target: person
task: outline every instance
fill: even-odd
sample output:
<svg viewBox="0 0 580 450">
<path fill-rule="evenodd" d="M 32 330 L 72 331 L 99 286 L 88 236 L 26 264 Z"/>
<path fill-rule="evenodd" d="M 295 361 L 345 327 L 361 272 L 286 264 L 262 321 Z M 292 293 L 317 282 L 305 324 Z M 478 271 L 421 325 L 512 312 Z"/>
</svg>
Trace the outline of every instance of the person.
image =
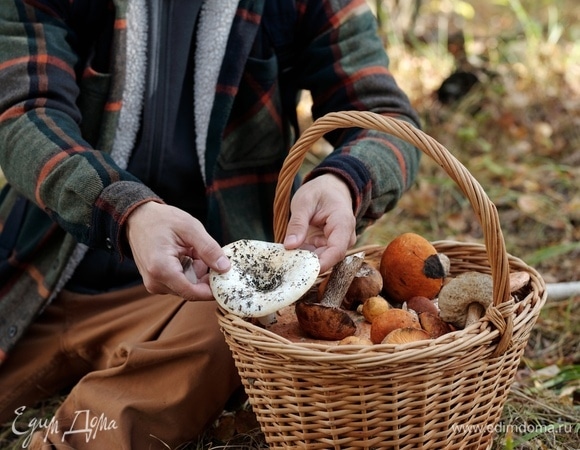
<svg viewBox="0 0 580 450">
<path fill-rule="evenodd" d="M 225 273 L 231 266 L 221 246 L 242 238 L 272 241 L 273 198 L 279 171 L 297 133 L 296 107 L 300 91 L 311 91 L 313 117 L 340 110 L 370 110 L 420 126 L 416 113 L 388 70 L 388 59 L 366 0 L 35 0 L 0 0 L 0 166 L 7 180 L 0 196 L 0 420 L 27 438 L 30 448 L 152 449 L 174 447 L 195 438 L 222 412 L 225 402 L 241 386 L 233 360 L 219 329 L 207 274 L 209 268 Z M 353 128 L 333 131 L 325 136 L 335 149 L 303 179 L 296 181 L 284 244 L 288 249 L 305 248 L 317 252 L 323 272 L 342 259 L 360 232 L 388 211 L 414 182 L 420 157 L 416 147 L 379 131 Z M 67 395 L 46 427 L 27 428 L 21 417 L 34 402 L 63 391 Z M 181 265 L 185 257 L 193 258 L 198 283 L 188 281 Z"/>
</svg>

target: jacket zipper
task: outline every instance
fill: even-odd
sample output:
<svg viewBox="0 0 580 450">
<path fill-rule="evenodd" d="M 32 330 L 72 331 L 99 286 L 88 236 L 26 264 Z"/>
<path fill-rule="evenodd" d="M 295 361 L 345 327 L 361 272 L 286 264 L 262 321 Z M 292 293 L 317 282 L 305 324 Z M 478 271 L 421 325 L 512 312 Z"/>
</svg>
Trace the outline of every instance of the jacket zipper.
<svg viewBox="0 0 580 450">
<path fill-rule="evenodd" d="M 150 105 L 143 120 L 145 125 L 146 135 L 142 137 L 147 144 L 146 149 L 147 159 L 147 179 L 156 184 L 162 169 L 163 161 L 164 143 L 167 138 L 167 111 L 168 87 L 166 82 L 168 69 L 169 52 L 162 49 L 167 49 L 167 32 L 169 28 L 170 12 L 173 2 L 161 0 L 150 0 L 150 29 L 148 47 L 147 87 L 146 94 L 150 97 L 145 101 Z"/>
</svg>

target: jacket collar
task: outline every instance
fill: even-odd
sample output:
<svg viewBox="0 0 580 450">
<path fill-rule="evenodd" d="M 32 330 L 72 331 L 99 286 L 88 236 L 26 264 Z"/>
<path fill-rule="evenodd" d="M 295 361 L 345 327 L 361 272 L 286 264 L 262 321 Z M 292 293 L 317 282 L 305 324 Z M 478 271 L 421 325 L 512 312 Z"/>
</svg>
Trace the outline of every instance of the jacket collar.
<svg viewBox="0 0 580 450">
<path fill-rule="evenodd" d="M 194 71 L 194 113 L 196 136 L 196 149 L 200 166 L 203 179 L 207 182 L 206 165 L 206 146 L 211 112 L 214 102 L 214 97 L 217 87 L 218 77 L 224 58 L 228 38 L 237 8 L 236 3 L 229 0 L 205 0 L 202 5 L 196 30 Z"/>
<path fill-rule="evenodd" d="M 254 42 L 260 23 L 265 0 L 240 0 L 237 10 L 234 16 L 217 80 L 213 104 L 211 111 L 205 144 L 205 163 L 201 170 L 205 173 L 206 185 L 211 185 L 213 178 L 213 173 L 220 150 L 223 135 L 242 76 L 246 63 Z"/>
<path fill-rule="evenodd" d="M 225 46 L 219 51 L 212 76 L 215 81 L 209 89 L 214 98 L 196 108 L 196 116 L 199 111 L 199 123 L 195 124 L 201 132 L 197 144 L 197 149 L 203 175 L 207 185 L 211 184 L 213 171 L 220 151 L 222 138 L 244 69 L 259 27 L 264 6 L 266 0 L 240 0 L 233 15 L 229 34 L 224 42 Z M 116 60 L 116 80 L 113 80 L 113 89 L 118 86 L 120 107 L 111 148 L 111 154 L 117 164 L 122 168 L 126 167 L 139 130 L 145 87 L 147 66 L 148 12 L 150 8 L 150 0 L 113 0 L 117 11 L 116 27 L 118 31 L 115 44 L 116 51 L 120 53 Z M 207 24 L 212 25 L 214 19 L 211 15 L 212 8 L 206 8 L 206 15 Z M 201 23 L 198 32 L 198 39 L 202 38 Z M 199 57 L 207 46 L 200 46 Z M 214 36 L 206 40 L 212 46 Z M 214 0 L 204 0 L 209 4 Z"/>
</svg>

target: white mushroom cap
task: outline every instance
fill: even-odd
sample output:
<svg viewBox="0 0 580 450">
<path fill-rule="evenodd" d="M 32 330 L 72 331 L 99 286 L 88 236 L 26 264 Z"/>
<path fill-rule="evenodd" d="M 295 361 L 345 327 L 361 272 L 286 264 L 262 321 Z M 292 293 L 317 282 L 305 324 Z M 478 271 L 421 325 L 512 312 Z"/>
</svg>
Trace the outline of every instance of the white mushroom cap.
<svg viewBox="0 0 580 450">
<path fill-rule="evenodd" d="M 263 317 L 274 313 L 278 310 L 295 302 L 307 292 L 317 279 L 320 269 L 319 259 L 315 253 L 305 250 L 286 250 L 282 244 L 243 239 L 222 247 L 231 263 L 231 269 L 225 274 L 210 270 L 210 286 L 218 304 L 228 311 L 242 317 Z"/>
</svg>

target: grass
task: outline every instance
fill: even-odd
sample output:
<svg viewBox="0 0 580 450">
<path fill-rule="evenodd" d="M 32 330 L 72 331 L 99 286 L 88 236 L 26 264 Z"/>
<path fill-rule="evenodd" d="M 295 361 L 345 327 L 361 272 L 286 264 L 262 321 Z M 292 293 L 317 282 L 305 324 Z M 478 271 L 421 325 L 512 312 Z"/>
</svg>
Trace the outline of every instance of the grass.
<svg viewBox="0 0 580 450">
<path fill-rule="evenodd" d="M 385 39 L 392 62 L 391 69 L 421 116 L 426 131 L 457 156 L 486 190 L 498 209 L 508 252 L 523 259 L 541 272 L 547 282 L 578 281 L 580 262 L 580 91 L 580 13 L 574 0 L 498 0 L 494 2 L 447 0 L 424 2 L 412 35 L 393 25 L 406 13 L 395 8 L 383 23 Z M 548 301 L 533 331 L 496 431 L 493 450 L 579 449 L 580 440 L 580 295 L 561 301 Z M 368 230 L 359 242 L 386 243 L 401 232 L 414 231 L 432 240 L 481 241 L 481 228 L 474 218 L 471 206 L 451 180 L 432 162 L 425 157 L 416 183 L 393 211 Z M 180 446 L 182 450 L 249 449 L 264 447 L 263 440 L 246 407 L 237 414 L 226 415 L 198 441 Z M 483 80 L 457 102 L 445 105 L 436 100 L 434 92 L 456 67 L 469 68 Z M 18 441 L 8 426 L 0 430 L 0 448 L 21 448 L 22 440 Z M 31 417 L 50 417 L 58 402 L 58 397 L 30 411 Z M 464 56 L 451 51 L 451 37 L 462 31 L 465 43 Z"/>
</svg>

